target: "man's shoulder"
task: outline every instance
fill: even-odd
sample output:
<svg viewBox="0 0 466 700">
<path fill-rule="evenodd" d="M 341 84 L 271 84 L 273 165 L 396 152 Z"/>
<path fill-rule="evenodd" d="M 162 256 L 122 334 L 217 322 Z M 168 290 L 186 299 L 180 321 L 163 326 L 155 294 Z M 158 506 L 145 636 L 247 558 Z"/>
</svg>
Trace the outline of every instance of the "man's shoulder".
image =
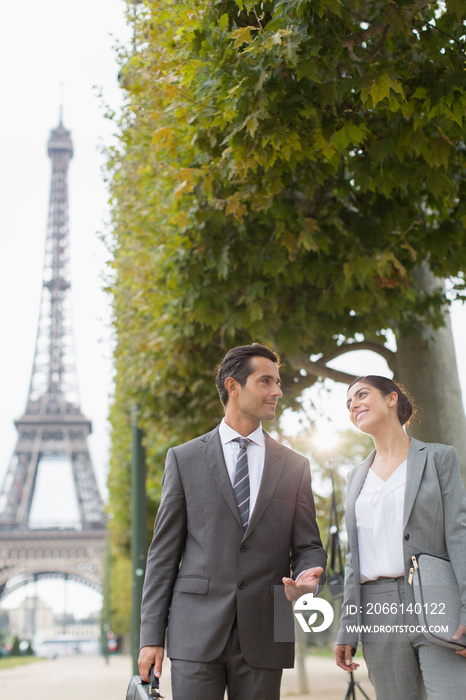
<svg viewBox="0 0 466 700">
<path fill-rule="evenodd" d="M 172 450 L 176 453 L 182 454 L 184 453 L 193 451 L 198 449 L 218 436 L 218 425 L 214 429 L 200 436 L 198 436 L 186 442 L 179 445 L 173 447 Z"/>
<path fill-rule="evenodd" d="M 264 430 L 266 449 L 269 451 L 274 451 L 281 452 L 287 457 L 292 459 L 309 461 L 307 457 L 281 442 L 277 440 Z"/>
</svg>

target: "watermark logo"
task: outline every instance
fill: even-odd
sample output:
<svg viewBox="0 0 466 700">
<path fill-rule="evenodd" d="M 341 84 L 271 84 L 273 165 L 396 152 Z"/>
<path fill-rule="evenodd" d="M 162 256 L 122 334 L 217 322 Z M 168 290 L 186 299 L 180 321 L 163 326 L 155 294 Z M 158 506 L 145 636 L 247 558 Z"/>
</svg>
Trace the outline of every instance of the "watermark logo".
<svg viewBox="0 0 466 700">
<path fill-rule="evenodd" d="M 296 602 L 294 608 L 294 614 L 303 631 L 307 633 L 314 632 L 322 632 L 330 627 L 334 618 L 334 612 L 330 603 L 320 598 L 315 598 L 311 592 L 300 597 Z M 318 612 L 322 613 L 324 618 L 322 624 L 316 626 L 312 626 L 316 621 L 318 616 Z M 303 613 L 311 613 L 306 621 Z"/>
</svg>

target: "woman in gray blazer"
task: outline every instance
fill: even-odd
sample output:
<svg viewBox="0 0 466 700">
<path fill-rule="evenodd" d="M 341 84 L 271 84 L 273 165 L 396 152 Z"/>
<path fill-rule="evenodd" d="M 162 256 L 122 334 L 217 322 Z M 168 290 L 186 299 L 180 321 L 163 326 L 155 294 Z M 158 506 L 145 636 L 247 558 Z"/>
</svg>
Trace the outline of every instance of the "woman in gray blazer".
<svg viewBox="0 0 466 700">
<path fill-rule="evenodd" d="M 456 452 L 453 447 L 410 439 L 403 428 L 413 413 L 412 402 L 400 384 L 384 377 L 371 375 L 355 380 L 348 390 L 347 405 L 354 426 L 373 437 L 375 449 L 364 462 L 350 472 L 347 489 L 346 520 L 348 540 L 341 622 L 335 653 L 337 665 L 347 671 L 354 671 L 359 665 L 352 660 L 359 641 L 378 700 L 419 700 L 427 695 L 429 699 L 462 700 L 466 697 L 466 648 L 456 650 L 439 645 L 423 636 L 408 578 L 412 555 L 424 552 L 451 560 L 457 580 L 462 604 L 461 616 L 452 638 L 465 643 L 466 625 L 466 493 L 460 474 Z"/>
</svg>

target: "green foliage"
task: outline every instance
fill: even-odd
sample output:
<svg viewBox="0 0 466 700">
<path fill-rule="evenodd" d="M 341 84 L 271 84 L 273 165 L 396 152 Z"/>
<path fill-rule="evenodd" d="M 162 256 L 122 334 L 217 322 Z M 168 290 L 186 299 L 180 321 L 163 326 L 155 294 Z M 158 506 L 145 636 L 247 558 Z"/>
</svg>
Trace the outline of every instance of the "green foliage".
<svg viewBox="0 0 466 700">
<path fill-rule="evenodd" d="M 128 634 L 130 627 L 131 614 L 132 592 L 132 578 L 131 559 L 122 555 L 113 559 L 111 568 L 110 611 L 111 627 L 116 636 Z"/>
<path fill-rule="evenodd" d="M 150 450 L 160 456 L 168 441 L 183 439 L 209 426 L 218 417 L 218 404 L 212 388 L 213 368 L 228 346 L 255 338 L 274 344 L 286 356 L 301 351 L 326 353 L 359 335 L 383 339 L 383 328 L 408 324 L 420 303 L 410 285 L 410 270 L 426 257 L 438 276 L 456 275 L 464 266 L 464 117 L 466 104 L 463 30 L 457 3 L 442 14 L 435 3 L 424 3 L 416 12 L 412 3 L 289 1 L 257 4 L 237 2 L 147 2 L 145 9 L 133 10 L 134 51 L 123 59 L 122 82 L 129 92 L 119 148 L 110 159 L 116 237 L 114 298 L 117 333 L 118 384 L 123 396 L 143 397 Z M 440 297 L 423 304 L 421 316 L 436 322 Z M 156 423 L 157 438 L 150 436 Z"/>
<path fill-rule="evenodd" d="M 0 657 L 0 671 L 2 670 L 14 668 L 21 666 L 28 665 L 37 661 L 44 660 L 38 657 L 30 655 L 28 656 L 14 656 Z"/>
<path fill-rule="evenodd" d="M 21 656 L 22 654 L 20 647 L 21 639 L 17 636 L 15 636 L 12 641 L 12 643 L 10 653 L 11 656 Z"/>
<path fill-rule="evenodd" d="M 113 450 L 110 480 L 112 535 L 119 548 L 129 548 L 129 406 L 135 399 L 140 403 L 148 457 L 150 496 L 156 508 L 166 447 L 205 431 L 218 421 L 220 406 L 214 387 L 215 366 L 229 347 L 256 339 L 278 348 L 284 359 L 285 402 L 289 404 L 316 379 L 299 372 L 292 358 L 318 353 L 327 356 L 344 344 L 363 339 L 385 343 L 385 329 L 406 330 L 417 320 L 439 325 L 442 295 L 420 295 L 411 285 L 411 271 L 424 260 L 438 277 L 457 276 L 456 295 L 464 292 L 462 273 L 466 265 L 465 226 L 465 78 L 464 2 L 439 3 L 403 1 L 382 3 L 375 0 L 267 0 L 261 3 L 226 0 L 146 0 L 144 7 L 129 5 L 128 18 L 135 34 L 131 51 L 122 55 L 120 80 L 127 93 L 118 146 L 109 156 L 114 225 L 114 276 L 111 286 L 115 312 L 117 387 L 112 417 Z"/>
</svg>

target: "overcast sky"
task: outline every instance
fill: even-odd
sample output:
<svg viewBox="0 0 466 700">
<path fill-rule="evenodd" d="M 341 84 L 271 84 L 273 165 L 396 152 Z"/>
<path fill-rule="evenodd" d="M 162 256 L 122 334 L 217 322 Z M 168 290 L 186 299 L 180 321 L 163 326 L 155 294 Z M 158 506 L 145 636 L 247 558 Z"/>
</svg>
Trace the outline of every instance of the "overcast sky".
<svg viewBox="0 0 466 700">
<path fill-rule="evenodd" d="M 47 154 L 47 143 L 51 129 L 58 125 L 60 102 L 63 106 L 63 124 L 71 131 L 74 153 L 69 170 L 69 193 L 72 288 L 78 376 L 82 410 L 94 425 L 89 444 L 101 490 L 105 494 L 109 437 L 107 417 L 112 384 L 112 350 L 108 300 L 102 289 L 107 253 L 97 234 L 106 230 L 108 223 L 107 193 L 101 170 L 104 159 L 100 151 L 103 144 L 111 144 L 115 126 L 104 118 L 104 102 L 118 111 L 122 98 L 117 78 L 119 68 L 113 46 L 118 42 L 126 42 L 130 36 L 124 15 L 126 4 L 120 0 L 83 0 L 73 3 L 56 0 L 24 0 L 20 3 L 4 3 L 0 28 L 0 63 L 2 67 L 2 108 L 0 112 L 0 329 L 0 480 L 4 474 L 14 448 L 16 436 L 13 420 L 24 413 L 32 365 L 38 316 L 52 163 Z M 68 595 L 69 606 L 79 614 L 98 605 L 98 599 L 92 591 L 71 586 Z M 60 582 L 49 582 L 50 601 L 60 608 Z"/>
<path fill-rule="evenodd" d="M 4 3 L 0 28 L 0 55 L 2 70 L 2 109 L 0 113 L 0 196 L 0 481 L 3 476 L 14 448 L 16 436 L 13 420 L 24 413 L 32 365 L 39 307 L 51 171 L 51 162 L 47 155 L 47 141 L 51 130 L 58 125 L 60 102 L 63 106 L 63 124 L 71 132 L 74 154 L 69 171 L 69 191 L 72 286 L 78 374 L 82 411 L 94 423 L 89 445 L 100 487 L 105 496 L 109 437 L 107 417 L 112 385 L 112 348 L 108 300 L 103 290 L 107 252 L 97 233 L 108 231 L 108 197 L 101 170 L 104 160 L 100 148 L 111 143 L 116 127 L 104 117 L 104 103 L 118 111 L 123 96 L 117 81 L 118 67 L 114 44 L 130 40 L 124 15 L 125 3 L 121 0 L 83 0 L 75 4 L 58 0 L 24 0 L 20 4 Z M 339 385 L 328 395 L 321 390 L 319 400 L 325 413 L 335 419 L 337 427 L 346 427 L 345 388 Z M 338 366 L 354 373 L 387 371 L 381 358 L 353 353 L 353 357 L 338 360 Z M 458 307 L 453 318 L 457 349 L 465 346 L 466 313 Z M 77 614 L 93 607 L 97 599 L 81 592 L 73 598 Z M 458 354 L 463 393 L 466 397 L 466 360 L 463 352 Z M 59 607 L 59 597 L 55 591 L 50 597 Z"/>
<path fill-rule="evenodd" d="M 120 0 L 83 0 L 78 3 L 49 0 L 40 3 L 26 0 L 19 4 L 8 3 L 3 7 L 0 34 L 0 51 L 2 70 L 2 109 L 0 113 L 1 195 L 0 218 L 0 321 L 2 332 L 0 350 L 0 475 L 5 470 L 15 444 L 16 434 L 12 421 L 24 412 L 32 366 L 38 315 L 52 163 L 47 154 L 47 143 L 51 129 L 58 125 L 60 101 L 63 105 L 63 124 L 71 131 L 74 153 L 69 170 L 69 194 L 72 290 L 79 386 L 83 413 L 93 421 L 94 432 L 90 444 L 101 489 L 105 482 L 108 430 L 105 424 L 112 373 L 108 299 L 102 290 L 107 252 L 97 234 L 106 230 L 108 220 L 107 193 L 101 169 L 105 158 L 99 153 L 102 145 L 111 143 L 115 127 L 104 115 L 104 101 L 117 110 L 123 97 L 116 78 L 119 68 L 113 46 L 117 40 L 125 41 L 130 34 L 124 17 L 125 3 Z"/>
</svg>

